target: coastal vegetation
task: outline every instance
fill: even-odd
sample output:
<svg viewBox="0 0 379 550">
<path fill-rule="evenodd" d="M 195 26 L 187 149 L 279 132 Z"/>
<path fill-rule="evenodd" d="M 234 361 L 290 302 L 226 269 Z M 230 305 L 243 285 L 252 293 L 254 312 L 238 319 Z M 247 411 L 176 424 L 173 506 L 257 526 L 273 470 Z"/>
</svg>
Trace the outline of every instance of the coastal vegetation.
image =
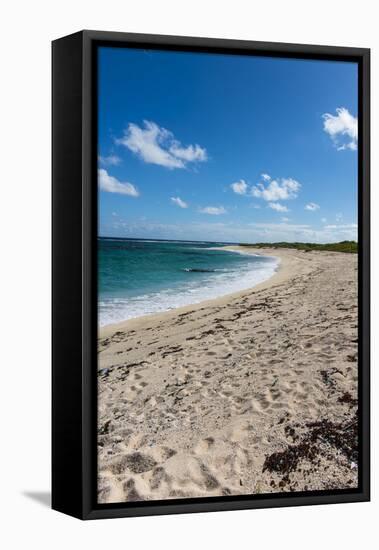
<svg viewBox="0 0 379 550">
<path fill-rule="evenodd" d="M 258 248 L 288 248 L 306 251 L 306 252 L 314 250 L 325 251 L 330 251 L 348 253 L 358 253 L 358 243 L 355 241 L 346 241 L 348 240 L 335 243 L 326 243 L 324 244 L 314 243 L 292 242 L 294 243 L 284 242 L 266 243 L 244 244 L 241 243 L 240 246 L 244 246 Z"/>
</svg>

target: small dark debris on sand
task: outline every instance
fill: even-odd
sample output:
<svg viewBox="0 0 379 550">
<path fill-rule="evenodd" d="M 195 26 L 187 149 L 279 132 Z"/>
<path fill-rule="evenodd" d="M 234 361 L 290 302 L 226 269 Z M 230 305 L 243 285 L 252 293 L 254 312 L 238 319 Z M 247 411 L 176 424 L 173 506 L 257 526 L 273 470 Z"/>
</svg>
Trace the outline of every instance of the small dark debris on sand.
<svg viewBox="0 0 379 550">
<path fill-rule="evenodd" d="M 320 372 L 322 379 L 323 383 L 327 386 L 332 389 L 334 388 L 336 384 L 334 379 L 331 378 L 331 376 L 337 373 L 342 375 L 343 374 L 341 370 L 334 367 L 328 370 L 321 370 Z"/>
<path fill-rule="evenodd" d="M 358 400 L 357 399 L 352 397 L 350 393 L 346 392 L 343 395 L 338 398 L 338 401 L 341 403 L 351 405 L 349 406 L 353 407 L 357 406 L 358 402 Z"/>
<path fill-rule="evenodd" d="M 152 458 L 139 452 L 135 452 L 125 457 L 125 464 L 128 468 L 128 469 L 134 473 L 140 473 L 148 471 L 152 469 L 156 466 L 156 461 Z"/>
<path fill-rule="evenodd" d="M 358 458 L 358 426 L 357 413 L 349 421 L 342 423 L 334 423 L 326 419 L 316 422 L 307 424 L 309 430 L 298 444 L 294 445 L 290 445 L 283 451 L 276 452 L 266 457 L 262 471 L 276 472 L 280 474 L 287 474 L 296 470 L 300 461 L 305 459 L 314 464 L 317 457 L 323 454 L 320 444 L 327 444 L 333 447 L 339 451 L 346 457 L 349 462 L 357 462 Z"/>
</svg>

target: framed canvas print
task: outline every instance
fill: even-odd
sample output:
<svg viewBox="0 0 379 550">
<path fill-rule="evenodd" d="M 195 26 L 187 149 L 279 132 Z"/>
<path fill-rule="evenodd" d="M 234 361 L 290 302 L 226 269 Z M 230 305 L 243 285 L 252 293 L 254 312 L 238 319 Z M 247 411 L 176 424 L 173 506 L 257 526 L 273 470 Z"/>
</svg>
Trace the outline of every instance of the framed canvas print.
<svg viewBox="0 0 379 550">
<path fill-rule="evenodd" d="M 83 519 L 362 501 L 369 500 L 369 52 L 363 49 L 85 31 L 53 41 L 53 508 Z"/>
</svg>

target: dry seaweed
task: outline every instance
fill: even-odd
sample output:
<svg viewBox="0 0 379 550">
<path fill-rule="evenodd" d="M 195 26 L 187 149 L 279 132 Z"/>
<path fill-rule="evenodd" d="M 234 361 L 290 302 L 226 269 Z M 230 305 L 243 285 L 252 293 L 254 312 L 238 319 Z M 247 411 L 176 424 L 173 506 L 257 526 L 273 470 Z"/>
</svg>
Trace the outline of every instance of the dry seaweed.
<svg viewBox="0 0 379 550">
<path fill-rule="evenodd" d="M 338 401 L 341 403 L 350 405 L 352 407 L 357 406 L 358 401 L 357 399 L 352 397 L 350 393 L 346 392 L 343 395 L 338 398 Z"/>
<path fill-rule="evenodd" d="M 357 462 L 358 458 L 358 426 L 357 413 L 353 418 L 347 422 L 343 423 L 334 423 L 326 419 L 316 422 L 307 424 L 308 431 L 299 443 L 295 445 L 289 445 L 285 450 L 273 453 L 266 457 L 262 471 L 276 472 L 280 474 L 287 474 L 296 470 L 300 461 L 305 459 L 314 464 L 316 459 L 322 452 L 320 444 L 324 443 L 333 447 L 343 454 L 350 462 Z M 288 433 L 288 426 L 284 429 Z"/>
</svg>

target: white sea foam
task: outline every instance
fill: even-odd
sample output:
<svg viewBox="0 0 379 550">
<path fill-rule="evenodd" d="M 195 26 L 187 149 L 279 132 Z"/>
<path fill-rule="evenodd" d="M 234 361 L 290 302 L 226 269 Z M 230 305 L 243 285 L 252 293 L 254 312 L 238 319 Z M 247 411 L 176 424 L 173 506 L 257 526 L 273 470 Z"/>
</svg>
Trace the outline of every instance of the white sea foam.
<svg viewBox="0 0 379 550">
<path fill-rule="evenodd" d="M 219 251 L 221 250 L 224 252 L 233 254 L 237 254 L 245 256 L 259 257 L 263 256 L 261 254 L 257 254 L 242 250 L 236 249 L 228 249 L 217 247 L 210 247 L 204 248 L 204 247 L 200 249 L 203 250 L 215 250 Z M 266 259 L 270 256 L 265 256 Z M 199 249 L 201 248 L 196 248 Z"/>
<path fill-rule="evenodd" d="M 150 314 L 157 313 L 219 297 L 225 295 L 250 288 L 270 278 L 278 268 L 280 259 L 273 257 L 269 258 L 266 256 L 263 261 L 248 262 L 243 265 L 228 271 L 213 272 L 200 279 L 184 282 L 174 288 L 133 297 L 123 298 L 113 298 L 99 302 L 99 324 L 102 326 Z"/>
</svg>

